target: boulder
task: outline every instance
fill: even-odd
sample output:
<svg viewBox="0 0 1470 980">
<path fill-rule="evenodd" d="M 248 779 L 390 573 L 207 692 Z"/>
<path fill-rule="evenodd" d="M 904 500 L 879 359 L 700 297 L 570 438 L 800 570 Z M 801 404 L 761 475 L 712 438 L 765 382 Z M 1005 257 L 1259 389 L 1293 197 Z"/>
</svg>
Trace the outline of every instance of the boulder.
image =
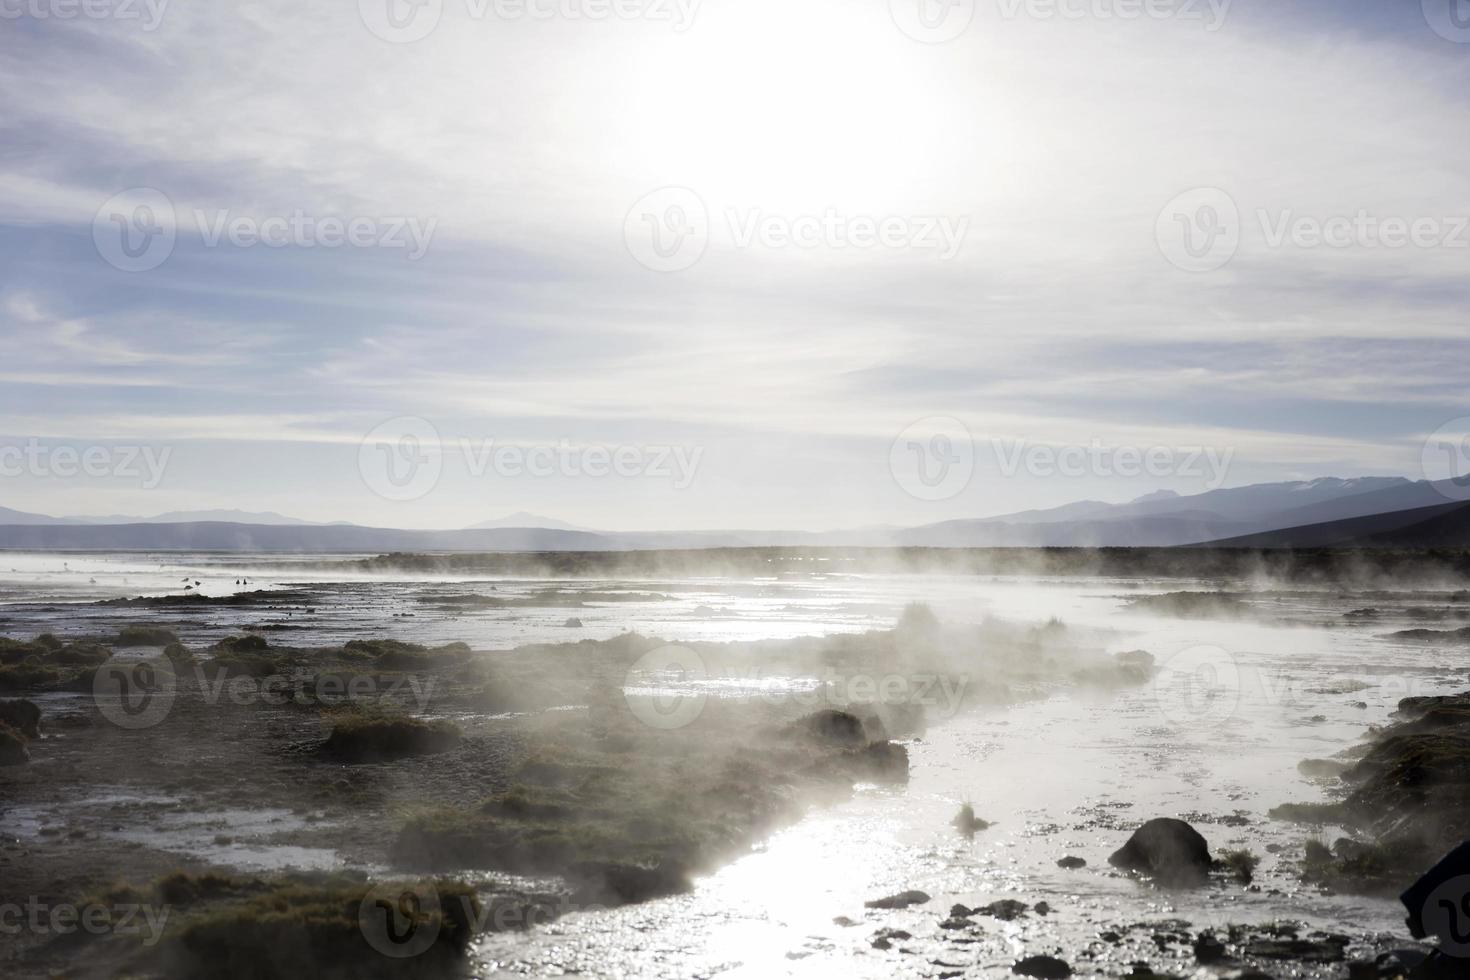
<svg viewBox="0 0 1470 980">
<path fill-rule="evenodd" d="M 1185 821 L 1169 818 L 1160 818 L 1149 821 L 1136 831 L 1123 847 L 1110 856 L 1109 863 L 1116 867 L 1149 875 L 1163 884 L 1174 886 L 1203 883 L 1213 864 L 1206 839 Z"/>
<path fill-rule="evenodd" d="M 1024 958 L 1013 965 L 1012 972 L 1019 975 L 1033 977 L 1042 980 L 1063 980 L 1072 976 L 1072 970 L 1069 964 L 1055 957 L 1042 955 Z"/>
</svg>

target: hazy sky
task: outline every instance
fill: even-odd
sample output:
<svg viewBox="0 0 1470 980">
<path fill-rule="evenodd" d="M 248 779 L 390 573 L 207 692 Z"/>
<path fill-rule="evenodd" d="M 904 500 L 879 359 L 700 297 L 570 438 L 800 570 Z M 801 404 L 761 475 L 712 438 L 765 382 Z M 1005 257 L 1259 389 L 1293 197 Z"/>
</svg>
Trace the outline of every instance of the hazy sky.
<svg viewBox="0 0 1470 980">
<path fill-rule="evenodd" d="M 603 528 L 825 527 L 933 521 L 1069 502 L 1280 479 L 1419 472 L 1424 437 L 1470 410 L 1470 125 L 1470 12 L 1435 0 L 1053 0 L 563 0 L 189 1 L 84 0 L 0 0 L 0 506 L 65 515 L 227 507 L 399 526 L 459 526 L 523 509 Z M 1088 449 L 1062 472 L 1024 450 Z M 92 453 L 93 472 L 75 472 L 61 447 Z M 167 466 L 126 465 L 133 447 Z"/>
</svg>

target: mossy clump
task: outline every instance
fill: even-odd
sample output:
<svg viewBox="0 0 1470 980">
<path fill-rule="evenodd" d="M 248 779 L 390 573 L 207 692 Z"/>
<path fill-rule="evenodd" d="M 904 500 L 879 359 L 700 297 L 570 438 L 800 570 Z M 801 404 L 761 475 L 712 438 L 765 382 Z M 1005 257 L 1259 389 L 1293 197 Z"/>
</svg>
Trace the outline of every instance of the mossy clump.
<svg viewBox="0 0 1470 980">
<path fill-rule="evenodd" d="M 171 630 L 161 627 L 146 625 L 128 625 L 121 628 L 117 636 L 112 642 L 114 646 L 122 648 L 141 647 L 164 647 L 180 643 L 180 638 Z"/>
<path fill-rule="evenodd" d="M 0 666 L 0 692 L 15 692 L 52 689 L 64 686 L 76 676 L 75 672 L 64 671 L 32 661 Z"/>
<path fill-rule="evenodd" d="M 348 763 L 381 762 L 404 758 L 437 754 L 452 750 L 460 744 L 463 735 L 457 725 L 445 720 L 430 720 L 404 715 L 360 713 L 342 713 L 336 719 L 322 750 L 329 758 Z"/>
<path fill-rule="evenodd" d="M 372 660 L 381 669 L 395 671 L 413 671 L 433 669 L 448 662 L 461 659 L 472 652 L 465 643 L 453 643 L 433 648 L 394 639 L 353 640 L 344 645 L 343 650 L 348 659 Z"/>
<path fill-rule="evenodd" d="M 1254 874 L 1260 863 L 1260 858 L 1248 849 L 1234 849 L 1220 852 L 1217 860 L 1220 867 L 1227 871 L 1241 884 L 1248 885 L 1253 881 Z"/>
<path fill-rule="evenodd" d="M 305 875 L 266 879 L 180 872 L 140 888 L 119 885 L 103 897 L 106 901 L 158 905 L 170 910 L 162 933 L 131 956 L 126 972 L 171 977 L 217 976 L 229 980 L 274 980 L 307 975 L 338 980 L 365 977 L 440 977 L 453 974 L 484 916 L 476 890 L 455 880 L 375 884 L 351 875 Z M 414 955 L 394 956 L 399 949 L 411 949 Z"/>
<path fill-rule="evenodd" d="M 0 724 L 7 725 L 28 739 L 40 738 L 40 728 L 41 712 L 38 706 L 29 700 L 19 699 L 17 700 L 0 700 Z"/>
<path fill-rule="evenodd" d="M 52 665 L 67 667 L 97 667 L 107 662 L 113 655 L 112 650 L 100 643 L 88 641 L 80 641 L 49 652 L 44 661 Z"/>
<path fill-rule="evenodd" d="M 262 653 L 270 649 L 270 645 L 264 637 L 252 634 L 228 637 L 216 643 L 213 649 L 220 655 L 227 654 L 255 654 Z"/>
</svg>

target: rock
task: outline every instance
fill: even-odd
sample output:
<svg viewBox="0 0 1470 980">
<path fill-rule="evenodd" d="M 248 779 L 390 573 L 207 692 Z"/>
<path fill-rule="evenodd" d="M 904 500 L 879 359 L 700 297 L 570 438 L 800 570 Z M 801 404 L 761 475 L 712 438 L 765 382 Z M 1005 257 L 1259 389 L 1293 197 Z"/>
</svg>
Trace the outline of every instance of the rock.
<svg viewBox="0 0 1470 980">
<path fill-rule="evenodd" d="M 1087 866 L 1087 861 L 1079 857 L 1067 856 L 1057 860 L 1057 866 L 1067 870 L 1075 870 L 1083 868 Z"/>
<path fill-rule="evenodd" d="M 838 916 L 833 919 L 833 923 L 838 926 L 844 928 L 850 928 L 861 924 L 856 921 L 846 916 Z"/>
<path fill-rule="evenodd" d="M 960 917 L 952 917 L 943 921 L 939 924 L 939 928 L 945 930 L 955 930 L 966 929 L 974 927 L 974 923 L 968 919 Z"/>
<path fill-rule="evenodd" d="M 1194 945 L 1194 953 L 1197 961 L 1203 964 L 1211 964 L 1220 962 L 1226 958 L 1225 946 L 1216 936 L 1208 932 L 1203 932 L 1196 939 Z"/>
<path fill-rule="evenodd" d="M 900 929 L 889 929 L 885 928 L 875 934 L 870 944 L 873 948 L 884 950 L 891 948 L 894 941 L 904 941 L 912 938 L 912 934 Z"/>
<path fill-rule="evenodd" d="M 909 890 L 879 899 L 866 902 L 864 907 L 872 909 L 893 910 L 904 909 L 914 905 L 924 904 L 931 900 L 931 896 L 924 892 L 916 890 Z"/>
<path fill-rule="evenodd" d="M 1005 921 L 1012 921 L 1025 913 L 1029 906 L 1022 902 L 1012 899 L 1002 899 L 974 910 L 978 913 Z"/>
<path fill-rule="evenodd" d="M 1245 953 L 1253 957 L 1315 963 L 1340 963 L 1345 957 L 1346 940 L 1339 937 L 1327 937 L 1320 940 L 1296 939 L 1263 939 L 1252 942 L 1245 947 Z"/>
<path fill-rule="evenodd" d="M 8 725 L 27 739 L 35 739 L 40 737 L 39 725 L 41 718 L 41 710 L 30 700 L 19 699 L 17 700 L 0 700 L 0 724 Z"/>
<path fill-rule="evenodd" d="M 805 716 L 790 726 L 789 731 L 805 735 L 813 739 L 839 748 L 862 749 L 869 745 L 869 739 L 861 719 L 849 712 L 832 709 L 824 709 Z"/>
<path fill-rule="evenodd" d="M 1165 885 L 1191 885 L 1204 883 L 1212 865 L 1207 840 L 1185 821 L 1169 818 L 1149 820 L 1133 834 L 1125 846 L 1110 856 L 1109 863 L 1116 867 L 1149 875 Z"/>
<path fill-rule="evenodd" d="M 1033 907 L 1033 911 L 1037 914 L 1043 916 L 1049 915 L 1053 910 L 1048 902 L 1043 901 L 1038 903 Z"/>
<path fill-rule="evenodd" d="M 1069 964 L 1062 960 L 1049 956 L 1042 955 L 1024 958 L 1013 965 L 1012 970 L 1014 974 L 1038 978 L 1042 980 L 1064 980 L 1072 975 L 1072 970 Z"/>
<path fill-rule="evenodd" d="M 950 911 L 950 917 L 955 918 L 968 918 L 974 916 L 980 910 L 976 909 L 971 909 L 961 904 L 954 904 Z"/>
<path fill-rule="evenodd" d="M 985 830 L 992 826 L 990 822 L 977 818 L 971 804 L 966 803 L 961 808 L 959 812 L 952 821 L 952 825 L 967 837 L 972 837 L 976 832 Z"/>
<path fill-rule="evenodd" d="M 573 617 L 567 619 L 563 624 L 565 628 L 583 628 L 584 624 L 580 618 Z"/>
</svg>

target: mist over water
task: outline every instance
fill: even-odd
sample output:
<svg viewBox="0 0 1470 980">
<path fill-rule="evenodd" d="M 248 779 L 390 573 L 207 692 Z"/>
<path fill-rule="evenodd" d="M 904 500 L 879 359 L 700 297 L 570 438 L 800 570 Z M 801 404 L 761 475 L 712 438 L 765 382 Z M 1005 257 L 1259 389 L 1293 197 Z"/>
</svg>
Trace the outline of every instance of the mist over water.
<svg viewBox="0 0 1470 980">
<path fill-rule="evenodd" d="M 911 779 L 905 788 L 860 785 L 853 799 L 808 814 L 681 895 L 613 910 L 575 911 L 543 929 L 484 935 L 473 945 L 469 971 L 655 976 L 890 976 L 894 966 L 868 946 L 875 927 L 910 926 L 918 963 L 941 964 L 957 955 L 917 909 L 865 921 L 864 901 L 914 887 L 936 896 L 931 909 L 1011 898 L 1050 905 L 1052 913 L 987 924 L 985 940 L 965 953 L 1002 972 L 1023 949 L 1087 950 L 1109 923 L 1185 919 L 1197 928 L 1288 919 L 1352 935 L 1401 932 L 1401 910 L 1389 900 L 1327 894 L 1303 884 L 1292 864 L 1308 832 L 1266 817 L 1273 806 L 1323 797 L 1297 763 L 1333 756 L 1388 719 L 1400 697 L 1460 690 L 1466 677 L 1452 650 L 1384 638 L 1443 595 L 1300 589 L 1236 593 L 1231 614 L 1184 619 L 1140 611 L 1139 598 L 1212 588 L 1204 582 L 1110 578 L 826 573 L 636 579 L 548 578 L 322 572 L 335 556 L 256 560 L 204 555 L 8 555 L 0 560 L 3 630 L 10 635 L 99 636 L 159 614 L 192 646 L 246 631 L 264 631 L 273 644 L 326 645 L 367 638 L 468 643 L 487 663 L 516 645 L 605 639 L 632 632 L 677 643 L 768 641 L 890 629 L 910 603 L 925 602 L 949 629 L 1000 621 L 1036 626 L 1052 622 L 1099 657 L 1143 649 L 1160 665 L 1153 682 L 1135 687 L 1049 691 L 1011 703 L 932 712 L 927 733 L 907 739 Z M 252 810 L 202 816 L 185 808 L 135 840 L 235 869 L 372 868 L 344 850 L 251 844 L 299 820 L 286 811 Z M 1107 857 L 1143 820 L 1179 816 L 1198 826 L 1215 850 L 1247 848 L 1264 859 L 1251 888 L 1213 886 L 1184 894 L 1164 891 L 1108 868 Z M 629 675 L 629 695 L 750 702 L 771 694 L 816 696 L 828 679 L 753 667 L 702 679 Z M 117 597 L 177 595 L 186 583 L 193 593 L 217 598 L 260 590 L 280 594 L 280 602 L 153 610 L 96 604 Z M 58 813 L 0 805 L 0 830 L 24 838 Z M 949 822 L 966 801 L 991 826 L 967 840 Z M 1097 965 L 1122 970 L 1139 950 L 1097 946 Z M 1370 624 L 1344 614 L 1371 601 L 1381 612 Z M 240 840 L 217 843 L 219 821 L 235 827 Z M 1062 870 L 1058 859 L 1084 858 L 1085 869 Z M 68 804 L 82 813 L 97 800 Z"/>
</svg>

